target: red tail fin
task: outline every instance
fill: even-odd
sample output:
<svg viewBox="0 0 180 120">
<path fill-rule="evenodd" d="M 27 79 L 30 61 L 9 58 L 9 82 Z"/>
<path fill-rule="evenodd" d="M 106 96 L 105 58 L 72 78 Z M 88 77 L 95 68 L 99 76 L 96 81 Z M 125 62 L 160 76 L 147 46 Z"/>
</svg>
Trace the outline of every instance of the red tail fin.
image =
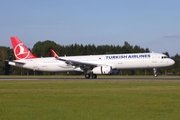
<svg viewBox="0 0 180 120">
<path fill-rule="evenodd" d="M 19 37 L 13 37 L 9 38 L 11 39 L 12 46 L 14 51 L 14 54 L 16 58 L 16 60 L 27 59 L 38 58 L 36 56 L 31 53 L 28 49 L 18 38 Z"/>
<path fill-rule="evenodd" d="M 50 49 L 51 52 L 53 56 L 57 59 L 59 57 L 53 49 Z"/>
</svg>

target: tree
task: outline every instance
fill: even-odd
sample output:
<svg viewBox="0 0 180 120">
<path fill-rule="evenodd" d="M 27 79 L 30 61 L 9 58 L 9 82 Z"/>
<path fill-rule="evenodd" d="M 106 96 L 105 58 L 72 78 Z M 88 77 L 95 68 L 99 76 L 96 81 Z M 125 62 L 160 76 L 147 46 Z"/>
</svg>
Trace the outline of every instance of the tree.
<svg viewBox="0 0 180 120">
<path fill-rule="evenodd" d="M 52 56 L 50 50 L 51 49 L 55 49 L 53 50 L 57 51 L 62 48 L 59 47 L 62 47 L 54 42 L 54 41 L 47 40 L 43 42 L 38 41 L 40 42 L 38 42 L 34 45 L 32 50 L 33 54 L 37 55 L 35 56 L 44 57 L 48 57 Z"/>
<path fill-rule="evenodd" d="M 132 53 L 133 51 L 133 46 L 132 46 L 127 42 L 125 40 L 124 45 L 122 48 L 122 52 L 125 53 Z"/>
<path fill-rule="evenodd" d="M 8 47 L 1 46 L 0 49 L 0 75 L 6 75 L 10 74 L 10 65 L 9 67 L 8 62 L 5 62 L 5 60 L 12 60 L 12 54 L 13 54 L 11 49 Z"/>
<path fill-rule="evenodd" d="M 173 74 L 180 75 L 180 55 L 178 54 L 177 54 L 171 58 L 175 61 L 175 64 L 174 65 L 170 67 L 171 71 Z"/>
</svg>

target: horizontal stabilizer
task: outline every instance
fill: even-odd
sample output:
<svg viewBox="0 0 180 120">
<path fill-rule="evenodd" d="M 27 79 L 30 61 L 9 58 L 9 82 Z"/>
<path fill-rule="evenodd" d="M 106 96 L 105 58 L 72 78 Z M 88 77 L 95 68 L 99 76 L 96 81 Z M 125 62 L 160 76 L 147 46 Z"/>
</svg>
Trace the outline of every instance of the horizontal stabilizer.
<svg viewBox="0 0 180 120">
<path fill-rule="evenodd" d="M 14 66 L 22 67 L 25 63 L 23 62 L 12 61 L 8 61 L 8 64 Z"/>
</svg>

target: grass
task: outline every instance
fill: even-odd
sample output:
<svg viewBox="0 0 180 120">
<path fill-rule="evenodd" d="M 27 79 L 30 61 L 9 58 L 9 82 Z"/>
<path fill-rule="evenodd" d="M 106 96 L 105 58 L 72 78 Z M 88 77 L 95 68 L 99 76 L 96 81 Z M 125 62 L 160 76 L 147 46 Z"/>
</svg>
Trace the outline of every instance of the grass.
<svg viewBox="0 0 180 120">
<path fill-rule="evenodd" d="M 81 80 L 69 80 L 65 81 L 61 80 L 41 81 L 42 80 L 34 81 L 11 81 L 0 81 L 0 120 L 19 120 L 23 119 L 30 120 L 34 119 L 41 120 L 84 120 L 127 120 L 167 120 L 176 120 L 180 118 L 180 81 L 160 81 L 162 82 L 154 81 L 115 81 Z"/>
</svg>

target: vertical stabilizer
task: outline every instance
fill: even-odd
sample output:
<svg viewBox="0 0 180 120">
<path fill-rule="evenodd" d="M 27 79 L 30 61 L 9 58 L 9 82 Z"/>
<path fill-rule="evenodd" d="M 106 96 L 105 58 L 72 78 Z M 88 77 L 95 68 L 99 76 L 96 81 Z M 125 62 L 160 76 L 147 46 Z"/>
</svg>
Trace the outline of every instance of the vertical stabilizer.
<svg viewBox="0 0 180 120">
<path fill-rule="evenodd" d="M 36 56 L 32 54 L 26 46 L 20 41 L 18 37 L 10 37 L 13 49 L 16 60 L 27 59 L 38 58 Z"/>
</svg>

